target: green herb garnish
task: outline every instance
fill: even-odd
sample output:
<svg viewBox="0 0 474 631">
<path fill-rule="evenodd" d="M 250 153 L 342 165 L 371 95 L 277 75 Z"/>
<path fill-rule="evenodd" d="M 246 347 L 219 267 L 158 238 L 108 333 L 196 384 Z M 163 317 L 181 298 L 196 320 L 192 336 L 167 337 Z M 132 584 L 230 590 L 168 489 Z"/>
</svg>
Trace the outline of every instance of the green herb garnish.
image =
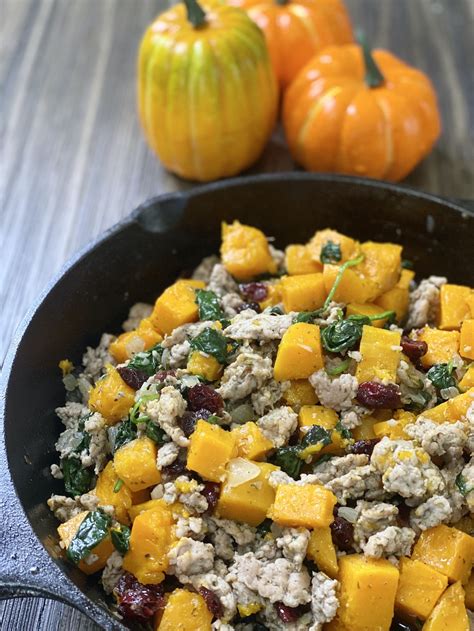
<svg viewBox="0 0 474 631">
<path fill-rule="evenodd" d="M 113 488 L 113 493 L 118 493 L 122 487 L 124 483 L 122 479 L 119 478 L 115 484 Z"/>
<path fill-rule="evenodd" d="M 317 425 L 313 425 L 304 436 L 300 444 L 277 449 L 273 458 L 275 464 L 279 466 L 286 473 L 295 479 L 299 477 L 300 472 L 305 460 L 319 452 L 325 446 L 331 444 L 331 433 L 323 427 Z"/>
<path fill-rule="evenodd" d="M 90 511 L 81 523 L 67 550 L 67 556 L 70 561 L 77 565 L 82 560 L 86 558 L 91 552 L 108 534 L 111 518 L 100 510 Z"/>
<path fill-rule="evenodd" d="M 150 376 L 154 375 L 161 367 L 161 362 L 163 351 L 164 350 L 159 343 L 152 348 L 150 350 L 138 353 L 131 359 L 127 366 L 128 367 L 144 373 Z"/>
<path fill-rule="evenodd" d="M 343 373 L 349 367 L 351 359 L 350 358 L 346 358 L 346 359 L 336 366 L 330 367 L 331 368 L 326 368 L 326 373 L 331 376 L 337 376 Z"/>
<path fill-rule="evenodd" d="M 205 329 L 196 337 L 191 342 L 191 348 L 193 349 L 215 357 L 221 364 L 225 363 L 229 354 L 227 347 L 229 342 L 228 339 L 215 329 L 210 327 Z"/>
<path fill-rule="evenodd" d="M 64 480 L 64 485 L 66 493 L 72 497 L 84 494 L 92 488 L 95 477 L 93 471 L 90 469 L 83 467 L 79 458 L 73 456 L 62 459 L 61 463 L 61 468 Z"/>
<path fill-rule="evenodd" d="M 166 434 L 163 429 L 162 429 L 152 421 L 148 420 L 145 430 L 145 435 L 156 443 L 156 444 L 161 445 L 165 443 Z"/>
<path fill-rule="evenodd" d="M 219 299 L 214 292 L 201 289 L 196 291 L 196 303 L 198 304 L 199 312 L 199 319 L 203 321 L 208 320 L 216 321 L 225 318 L 225 315 L 221 307 Z"/>
<path fill-rule="evenodd" d="M 131 532 L 130 528 L 125 525 L 121 524 L 119 527 L 115 527 L 110 530 L 111 538 L 113 544 L 117 551 L 124 555 L 129 549 L 129 541 Z"/>
<path fill-rule="evenodd" d="M 430 368 L 430 369 L 427 373 L 427 378 L 431 381 L 434 386 L 440 390 L 452 387 L 456 387 L 456 381 L 452 374 L 454 369 L 453 366 L 453 362 L 443 363 L 436 364 Z"/>
<path fill-rule="evenodd" d="M 324 310 L 322 308 L 317 310 L 305 312 L 305 311 L 300 312 L 294 317 L 293 322 L 296 323 L 313 323 L 315 319 L 320 318 L 323 314 Z"/>
<path fill-rule="evenodd" d="M 323 306 L 323 310 L 326 310 L 329 306 L 340 283 L 345 272 L 348 268 L 356 266 L 361 263 L 364 259 L 364 255 L 362 254 L 354 259 L 350 259 L 341 265 L 332 287 L 327 297 Z"/>
<path fill-rule="evenodd" d="M 320 256 L 320 261 L 325 264 L 337 263 L 341 260 L 342 256 L 340 244 L 334 242 L 329 239 L 321 249 Z"/>
<path fill-rule="evenodd" d="M 467 486 L 467 482 L 465 478 L 462 474 L 463 473 L 459 473 L 455 479 L 455 483 L 460 493 L 464 496 L 468 495 L 470 492 L 474 490 L 474 486 L 470 486 L 470 487 Z"/>
</svg>

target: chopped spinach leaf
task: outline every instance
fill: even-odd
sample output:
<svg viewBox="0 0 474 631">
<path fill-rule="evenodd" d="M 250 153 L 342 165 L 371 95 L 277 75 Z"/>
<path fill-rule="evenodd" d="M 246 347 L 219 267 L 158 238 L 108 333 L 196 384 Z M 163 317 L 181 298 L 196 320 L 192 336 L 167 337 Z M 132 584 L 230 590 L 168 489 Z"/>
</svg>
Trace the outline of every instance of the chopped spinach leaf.
<svg viewBox="0 0 474 631">
<path fill-rule="evenodd" d="M 159 445 L 164 444 L 165 440 L 166 433 L 157 425 L 150 420 L 147 421 L 145 432 L 146 436 L 152 440 Z"/>
<path fill-rule="evenodd" d="M 335 457 L 335 454 L 324 454 L 322 455 L 317 460 L 317 461 L 313 463 L 313 469 L 321 464 L 330 460 Z"/>
<path fill-rule="evenodd" d="M 372 321 L 385 319 L 393 317 L 394 311 L 386 311 L 373 316 L 351 315 L 346 319 L 335 321 L 322 330 L 321 337 L 323 347 L 328 351 L 334 353 L 340 353 L 354 348 L 362 336 L 363 330 L 363 326 L 371 323 Z"/>
<path fill-rule="evenodd" d="M 84 494 L 92 488 L 95 476 L 92 470 L 83 467 L 79 458 L 73 457 L 63 458 L 61 462 L 61 467 L 63 475 L 65 489 L 66 493 L 72 497 Z"/>
<path fill-rule="evenodd" d="M 129 419 L 119 424 L 115 437 L 114 448 L 114 452 L 118 450 L 119 448 L 135 439 L 137 436 L 137 432 L 136 425 Z"/>
<path fill-rule="evenodd" d="M 263 522 L 256 527 L 257 533 L 263 536 L 263 535 L 267 534 L 270 530 L 272 525 L 272 520 L 268 518 L 266 518 Z"/>
<path fill-rule="evenodd" d="M 340 434 L 343 439 L 348 440 L 352 440 L 353 438 L 351 431 L 342 424 L 341 420 L 338 420 L 336 424 L 335 429 Z"/>
<path fill-rule="evenodd" d="M 283 312 L 281 308 L 277 306 L 272 306 L 274 307 L 269 307 L 264 310 L 264 313 L 268 313 L 270 315 L 283 315 Z"/>
<path fill-rule="evenodd" d="M 81 560 L 85 559 L 98 544 L 107 536 L 112 519 L 100 510 L 90 511 L 81 523 L 67 550 L 67 556 L 70 561 L 77 565 Z"/>
<path fill-rule="evenodd" d="M 414 270 L 414 265 L 412 261 L 407 259 L 403 259 L 401 263 L 401 267 L 404 269 Z"/>
<path fill-rule="evenodd" d="M 194 350 L 200 351 L 214 357 L 223 365 L 226 361 L 229 353 L 227 348 L 228 342 L 227 338 L 214 328 L 207 328 L 191 341 L 191 348 Z"/>
<path fill-rule="evenodd" d="M 300 450 L 299 446 L 291 446 L 287 447 L 282 447 L 277 449 L 273 457 L 273 462 L 283 471 L 296 480 L 299 476 L 303 464 L 303 460 L 299 457 Z"/>
<path fill-rule="evenodd" d="M 82 433 L 82 439 L 73 452 L 80 454 L 83 450 L 87 450 L 90 446 L 91 436 L 85 429 L 85 421 L 89 419 L 92 413 L 90 413 L 80 418 L 78 425 L 78 432 Z"/>
<path fill-rule="evenodd" d="M 343 373 L 349 366 L 351 360 L 350 358 L 346 358 L 346 359 L 336 366 L 330 367 L 331 368 L 326 368 L 326 373 L 331 376 L 337 376 Z"/>
<path fill-rule="evenodd" d="M 304 460 L 309 457 L 317 453 L 325 446 L 331 444 L 332 440 L 330 431 L 318 425 L 312 425 L 301 441 L 299 457 Z"/>
<path fill-rule="evenodd" d="M 320 256 L 320 261 L 323 263 L 337 263 L 341 260 L 342 256 L 340 244 L 334 242 L 329 239 L 321 249 Z"/>
<path fill-rule="evenodd" d="M 464 496 L 465 496 L 474 490 L 474 486 L 467 486 L 467 482 L 465 478 L 462 474 L 463 473 L 459 473 L 455 479 L 455 483 L 460 493 Z"/>
<path fill-rule="evenodd" d="M 323 309 L 317 309 L 319 310 L 304 312 L 305 311 L 300 312 L 294 317 L 293 322 L 296 323 L 313 323 L 315 319 L 321 317 L 323 313 Z"/>
<path fill-rule="evenodd" d="M 154 347 L 147 351 L 137 353 L 128 364 L 127 367 L 144 373 L 150 376 L 154 375 L 160 368 L 164 348 L 159 344 L 154 346 Z"/>
<path fill-rule="evenodd" d="M 225 316 L 218 297 L 214 292 L 201 289 L 196 291 L 196 303 L 198 304 L 199 312 L 199 320 L 222 320 Z"/>
<path fill-rule="evenodd" d="M 130 535 L 131 531 L 129 527 L 121 524 L 119 527 L 115 527 L 110 530 L 111 538 L 113 544 L 117 551 L 124 555 L 129 549 L 129 543 Z"/>
<path fill-rule="evenodd" d="M 456 381 L 453 375 L 453 366 L 452 362 L 448 363 L 442 363 L 436 364 L 430 368 L 430 369 L 427 373 L 427 377 L 432 383 L 439 390 L 456 386 Z"/>
</svg>

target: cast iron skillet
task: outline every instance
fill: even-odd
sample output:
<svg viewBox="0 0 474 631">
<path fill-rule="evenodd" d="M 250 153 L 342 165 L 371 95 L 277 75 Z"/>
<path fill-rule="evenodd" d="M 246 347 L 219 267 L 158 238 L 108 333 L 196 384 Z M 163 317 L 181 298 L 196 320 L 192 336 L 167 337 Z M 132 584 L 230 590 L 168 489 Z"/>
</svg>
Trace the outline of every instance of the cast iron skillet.
<svg viewBox="0 0 474 631">
<path fill-rule="evenodd" d="M 188 192 L 160 196 L 145 203 L 70 261 L 24 320 L 13 342 L 4 368 L 0 417 L 0 481 L 2 486 L 0 510 L 0 597 L 42 595 L 63 601 L 80 609 L 105 629 L 125 629 L 108 613 L 95 578 L 88 578 L 59 557 L 56 539 L 56 521 L 44 503 L 53 492 L 62 492 L 61 484 L 51 478 L 48 467 L 56 460 L 54 445 L 61 427 L 53 409 L 64 402 L 63 386 L 58 374 L 58 361 L 65 356 L 78 363 L 86 345 L 96 345 L 102 331 L 118 331 L 130 305 L 139 300 L 151 301 L 184 270 L 190 270 L 206 255 L 218 251 L 220 221 L 237 219 L 263 229 L 267 235 L 273 235 L 277 246 L 306 241 L 315 229 L 329 226 L 361 239 L 388 240 L 403 243 L 405 256 L 414 261 L 419 277 L 431 274 L 447 275 L 452 282 L 472 284 L 472 253 L 474 249 L 474 217 L 459 204 L 393 185 L 339 176 L 292 173 L 248 177 L 206 185 Z"/>
</svg>

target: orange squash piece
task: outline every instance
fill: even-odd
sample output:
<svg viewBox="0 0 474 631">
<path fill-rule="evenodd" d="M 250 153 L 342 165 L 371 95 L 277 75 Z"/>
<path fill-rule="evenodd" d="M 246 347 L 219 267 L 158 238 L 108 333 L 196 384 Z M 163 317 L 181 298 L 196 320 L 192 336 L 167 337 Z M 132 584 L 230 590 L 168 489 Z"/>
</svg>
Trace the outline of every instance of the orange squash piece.
<svg viewBox="0 0 474 631">
<path fill-rule="evenodd" d="M 333 493 L 320 485 L 307 485 L 281 484 L 277 487 L 274 504 L 269 511 L 268 516 L 282 526 L 313 528 L 329 526 L 334 519 L 333 510 L 337 500 Z"/>
<path fill-rule="evenodd" d="M 123 418 L 127 416 L 130 409 L 135 404 L 135 391 L 125 383 L 116 369 L 109 365 L 105 376 L 98 380 L 90 393 L 88 403 L 90 410 L 100 412 L 108 425 L 113 425 Z"/>
<path fill-rule="evenodd" d="M 444 575 L 428 565 L 420 561 L 405 557 L 400 560 L 400 575 L 398 587 L 395 600 L 395 609 L 403 615 L 416 617 L 425 620 L 431 613 L 439 598 L 446 588 L 448 584 L 448 578 Z"/>
<path fill-rule="evenodd" d="M 209 610 L 204 599 L 199 593 L 193 592 L 183 589 L 175 589 L 169 596 L 163 611 L 157 614 L 155 622 L 155 631 L 211 631 L 211 625 L 213 616 Z"/>
<path fill-rule="evenodd" d="M 120 479 L 115 470 L 113 462 L 109 461 L 104 469 L 100 473 L 98 477 L 95 489 L 95 493 L 99 499 L 102 506 L 113 506 L 115 511 L 115 518 L 122 523 L 129 524 L 128 510 L 132 507 L 132 493 L 126 484 L 120 483 Z"/>
<path fill-rule="evenodd" d="M 274 367 L 274 378 L 278 381 L 306 379 L 314 372 L 322 368 L 324 364 L 320 336 L 320 330 L 318 325 L 303 323 L 295 323 L 290 326 L 283 336 L 279 345 Z"/>
<path fill-rule="evenodd" d="M 313 259 L 309 248 L 305 245 L 292 244 L 294 245 L 288 245 L 285 251 L 285 267 L 289 275 L 309 274 L 323 271 L 323 265 L 318 261 Z"/>
<path fill-rule="evenodd" d="M 323 306 L 326 296 L 326 292 L 322 273 L 313 273 L 311 274 L 304 274 L 284 277 L 281 281 L 281 294 L 284 308 L 287 313 L 293 311 L 313 311 Z"/>
<path fill-rule="evenodd" d="M 241 224 L 236 220 L 232 224 L 222 223 L 222 238 L 221 251 L 222 261 L 227 271 L 240 280 L 247 280 L 260 274 L 276 272 L 276 265 L 271 256 L 267 240 L 263 232 L 256 228 Z"/>
<path fill-rule="evenodd" d="M 196 302 L 195 290 L 205 288 L 204 281 L 183 279 L 178 281 L 166 289 L 157 299 L 152 313 L 150 319 L 155 329 L 161 333 L 170 334 L 175 328 L 184 324 L 196 321 L 198 318 L 198 306 Z"/>
<path fill-rule="evenodd" d="M 448 330 L 459 329 L 464 319 L 469 317 L 470 313 L 470 309 L 467 302 L 473 290 L 470 287 L 446 283 L 440 287 L 440 296 L 439 329 L 444 330 Z"/>
<path fill-rule="evenodd" d="M 464 589 L 460 583 L 456 582 L 447 589 L 442 596 L 423 626 L 421 631 L 469 631 L 470 627 L 469 620 L 464 602 L 465 596 Z"/>
</svg>

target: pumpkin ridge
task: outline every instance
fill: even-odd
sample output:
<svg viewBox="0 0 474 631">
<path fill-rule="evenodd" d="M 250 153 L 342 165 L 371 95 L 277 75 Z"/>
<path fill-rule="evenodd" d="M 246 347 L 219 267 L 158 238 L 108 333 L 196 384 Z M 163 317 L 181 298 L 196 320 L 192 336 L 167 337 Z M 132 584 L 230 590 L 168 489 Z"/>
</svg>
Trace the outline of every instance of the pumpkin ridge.
<svg viewBox="0 0 474 631">
<path fill-rule="evenodd" d="M 393 130 L 392 122 L 388 104 L 383 99 L 380 93 L 374 90 L 373 94 L 375 101 L 382 112 L 384 118 L 385 124 L 386 154 L 387 157 L 385 170 L 382 177 L 385 178 L 392 168 L 394 164 L 394 153 Z"/>
</svg>

